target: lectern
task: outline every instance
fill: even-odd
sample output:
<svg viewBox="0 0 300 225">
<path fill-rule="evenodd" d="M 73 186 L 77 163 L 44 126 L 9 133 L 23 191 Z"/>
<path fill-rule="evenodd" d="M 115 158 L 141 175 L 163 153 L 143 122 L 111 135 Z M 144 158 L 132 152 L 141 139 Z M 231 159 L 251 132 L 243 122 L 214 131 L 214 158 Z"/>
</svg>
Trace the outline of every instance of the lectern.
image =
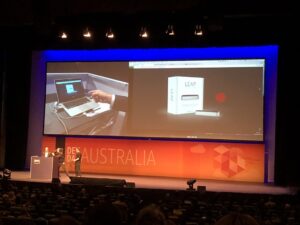
<svg viewBox="0 0 300 225">
<path fill-rule="evenodd" d="M 34 156 L 31 157 L 30 175 L 31 179 L 48 179 L 59 178 L 59 165 L 58 158 L 54 157 Z"/>
</svg>

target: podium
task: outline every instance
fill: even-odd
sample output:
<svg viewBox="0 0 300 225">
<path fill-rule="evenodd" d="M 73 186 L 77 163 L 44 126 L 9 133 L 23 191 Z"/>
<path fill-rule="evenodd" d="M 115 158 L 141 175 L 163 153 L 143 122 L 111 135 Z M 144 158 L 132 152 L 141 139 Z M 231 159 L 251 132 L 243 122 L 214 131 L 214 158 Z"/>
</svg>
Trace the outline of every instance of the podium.
<svg viewBox="0 0 300 225">
<path fill-rule="evenodd" d="M 33 179 L 48 179 L 59 178 L 59 165 L 58 158 L 54 157 L 34 156 L 31 157 L 30 172 L 30 178 Z"/>
</svg>

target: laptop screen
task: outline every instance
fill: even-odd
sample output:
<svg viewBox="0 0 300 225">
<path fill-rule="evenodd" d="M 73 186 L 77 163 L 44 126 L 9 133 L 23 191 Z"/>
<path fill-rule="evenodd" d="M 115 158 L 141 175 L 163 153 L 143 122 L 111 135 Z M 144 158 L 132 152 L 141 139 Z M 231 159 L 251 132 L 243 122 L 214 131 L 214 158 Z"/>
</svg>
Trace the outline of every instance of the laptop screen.
<svg viewBox="0 0 300 225">
<path fill-rule="evenodd" d="M 60 103 L 65 102 L 71 101 L 76 99 L 81 98 L 85 96 L 84 90 L 81 79 L 66 79 L 64 80 L 55 80 L 55 82 L 57 93 L 58 100 Z"/>
</svg>

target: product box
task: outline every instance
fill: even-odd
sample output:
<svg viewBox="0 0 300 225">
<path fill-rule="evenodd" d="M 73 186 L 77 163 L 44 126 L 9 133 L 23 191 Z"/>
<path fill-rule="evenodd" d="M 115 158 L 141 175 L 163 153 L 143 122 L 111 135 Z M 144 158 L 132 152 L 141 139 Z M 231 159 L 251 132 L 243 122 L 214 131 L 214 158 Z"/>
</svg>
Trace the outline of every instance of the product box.
<svg viewBox="0 0 300 225">
<path fill-rule="evenodd" d="M 196 110 L 203 110 L 204 88 L 204 78 L 200 77 L 175 76 L 174 76 L 168 78 L 168 113 L 173 114 L 180 114 L 195 113 Z"/>
</svg>

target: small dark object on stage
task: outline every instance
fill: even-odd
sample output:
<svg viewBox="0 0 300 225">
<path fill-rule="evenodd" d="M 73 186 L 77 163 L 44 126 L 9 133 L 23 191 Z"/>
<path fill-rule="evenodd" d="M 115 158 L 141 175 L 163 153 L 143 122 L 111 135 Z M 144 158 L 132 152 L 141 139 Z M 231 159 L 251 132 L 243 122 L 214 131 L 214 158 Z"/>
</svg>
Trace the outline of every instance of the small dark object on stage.
<svg viewBox="0 0 300 225">
<path fill-rule="evenodd" d="M 203 192 L 206 192 L 206 186 L 197 186 L 197 191 L 205 193 Z"/>
<path fill-rule="evenodd" d="M 74 184 L 89 185 L 94 185 L 106 187 L 127 187 L 127 185 L 126 180 L 122 179 L 118 179 L 100 178 L 96 178 L 78 177 L 74 177 L 70 176 L 70 184 Z"/>
<path fill-rule="evenodd" d="M 11 170 L 10 170 L 6 168 L 3 170 L 3 175 L 2 176 L 3 180 L 10 180 L 11 178 Z"/>
<path fill-rule="evenodd" d="M 195 190 L 193 186 L 196 182 L 196 179 L 191 179 L 187 181 L 187 185 L 190 186 L 186 189 L 189 190 Z"/>
<path fill-rule="evenodd" d="M 135 183 L 133 182 L 126 182 L 126 188 L 135 188 Z"/>
</svg>

